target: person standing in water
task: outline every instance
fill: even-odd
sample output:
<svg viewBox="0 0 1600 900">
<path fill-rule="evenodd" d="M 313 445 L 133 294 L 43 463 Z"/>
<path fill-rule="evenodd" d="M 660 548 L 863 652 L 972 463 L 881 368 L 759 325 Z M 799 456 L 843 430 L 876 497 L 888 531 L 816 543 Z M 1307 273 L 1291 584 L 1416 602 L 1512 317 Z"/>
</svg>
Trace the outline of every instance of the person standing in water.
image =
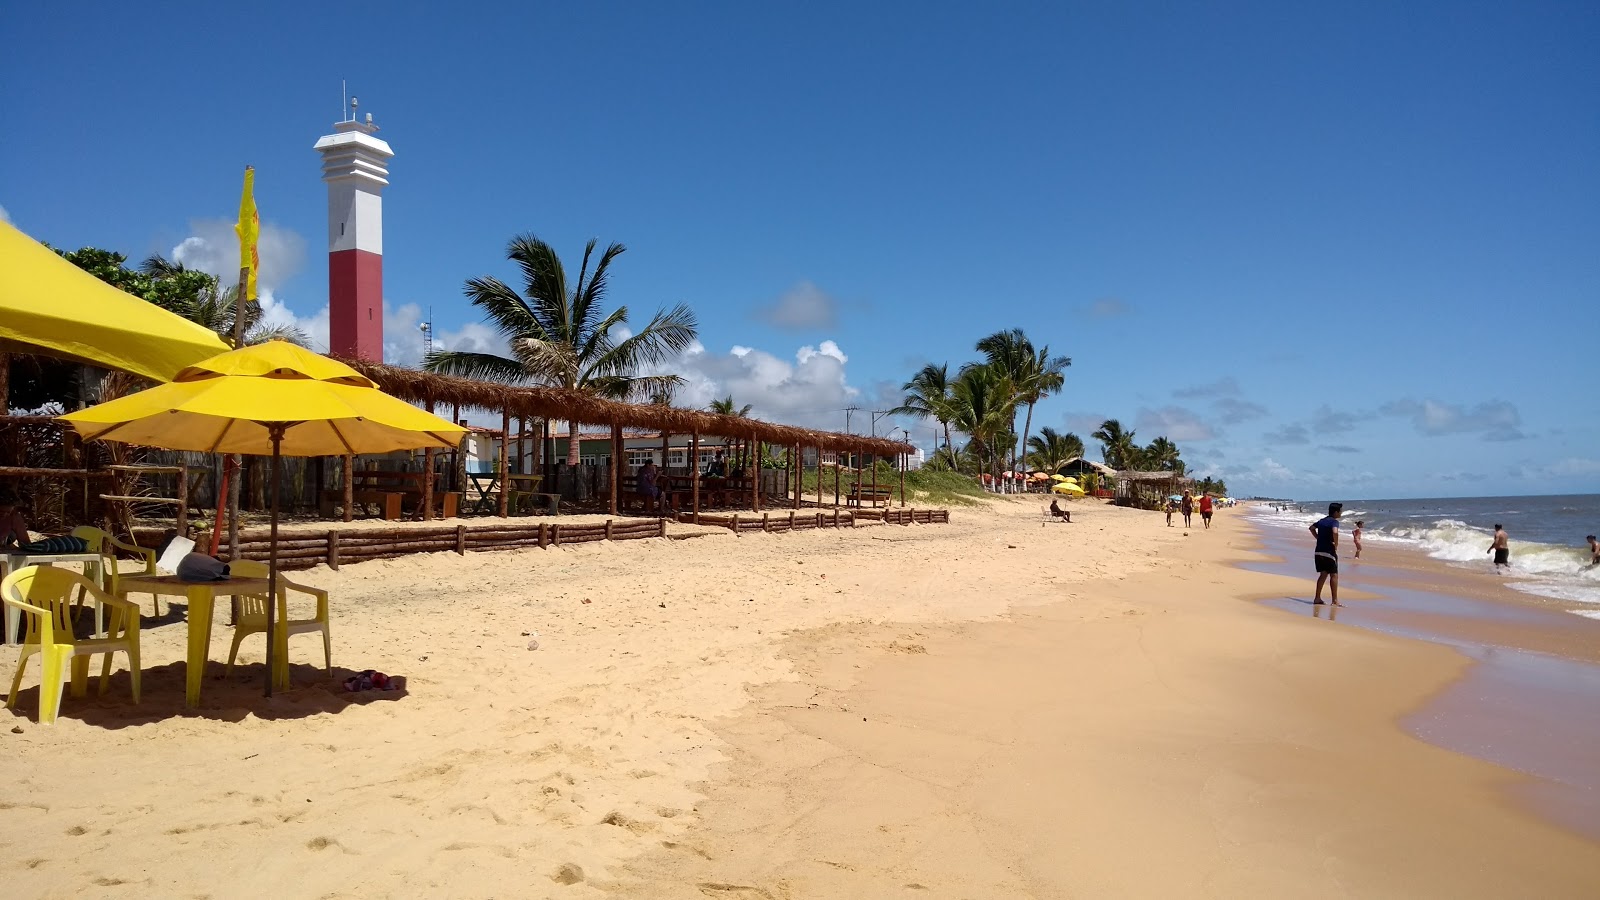
<svg viewBox="0 0 1600 900">
<path fill-rule="evenodd" d="M 1364 526 L 1364 521 L 1358 519 L 1352 534 L 1353 543 L 1355 551 L 1354 558 L 1359 559 L 1361 555 L 1362 547 L 1362 533 Z"/>
<path fill-rule="evenodd" d="M 1509 557 L 1509 538 L 1501 524 L 1497 523 L 1492 543 L 1486 552 L 1492 552 L 1494 556 L 1494 562 L 1497 573 L 1504 566 L 1506 570 L 1510 570 Z"/>
<path fill-rule="evenodd" d="M 1592 534 L 1585 537 L 1592 557 L 1588 568 L 1593 568 L 1600 565 L 1600 542 L 1595 535 Z"/>
<path fill-rule="evenodd" d="M 1325 582 L 1330 586 L 1330 598 L 1334 606 L 1341 605 L 1337 599 L 1338 583 L 1338 569 L 1337 546 L 1339 519 L 1342 514 L 1342 504 L 1335 502 L 1328 506 L 1328 515 L 1310 526 L 1310 532 L 1315 539 L 1314 563 L 1318 575 L 1313 604 L 1323 605 L 1322 593 Z"/>
</svg>

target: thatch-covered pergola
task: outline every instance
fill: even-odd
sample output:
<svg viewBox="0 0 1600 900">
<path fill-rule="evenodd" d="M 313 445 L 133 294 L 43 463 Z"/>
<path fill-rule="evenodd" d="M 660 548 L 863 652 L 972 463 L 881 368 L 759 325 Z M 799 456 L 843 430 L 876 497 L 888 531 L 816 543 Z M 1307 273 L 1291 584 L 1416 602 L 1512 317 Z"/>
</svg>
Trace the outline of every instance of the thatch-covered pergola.
<svg viewBox="0 0 1600 900">
<path fill-rule="evenodd" d="M 914 451 L 910 444 L 879 437 L 822 431 L 657 404 L 633 404 L 604 399 L 578 391 L 538 386 L 512 386 L 349 359 L 342 360 L 379 384 L 386 393 L 434 411 L 448 405 L 457 421 L 462 411 L 472 409 L 501 413 L 503 434 L 510 436 L 512 418 L 554 420 L 611 426 L 612 436 L 609 510 L 615 515 L 619 507 L 618 486 L 622 482 L 623 429 L 646 429 L 666 434 L 689 435 L 692 441 L 691 460 L 697 460 L 699 440 L 706 437 L 735 439 L 752 443 L 759 461 L 762 445 L 787 448 L 796 487 L 792 501 L 794 508 L 800 507 L 799 469 L 802 448 L 880 456 L 900 460 L 900 500 L 904 504 L 904 456 Z M 509 440 L 502 440 L 498 465 L 503 484 L 509 472 Z M 694 515 L 699 513 L 699 466 L 691 465 Z M 752 478 L 750 488 L 753 508 L 760 509 L 760 478 Z M 431 509 L 431 477 L 425 488 L 424 509 Z M 500 492 L 498 515 L 507 515 L 505 491 Z M 821 504 L 821 480 L 819 471 L 817 502 Z M 878 491 L 874 466 L 871 489 Z M 432 472 L 431 457 L 425 470 Z M 840 475 L 836 469 L 836 494 Z"/>
<path fill-rule="evenodd" d="M 1117 504 L 1134 506 L 1146 509 L 1158 509 L 1165 503 L 1167 497 L 1180 491 L 1192 484 L 1193 480 L 1172 471 L 1121 471 L 1116 474 L 1117 486 Z"/>
</svg>

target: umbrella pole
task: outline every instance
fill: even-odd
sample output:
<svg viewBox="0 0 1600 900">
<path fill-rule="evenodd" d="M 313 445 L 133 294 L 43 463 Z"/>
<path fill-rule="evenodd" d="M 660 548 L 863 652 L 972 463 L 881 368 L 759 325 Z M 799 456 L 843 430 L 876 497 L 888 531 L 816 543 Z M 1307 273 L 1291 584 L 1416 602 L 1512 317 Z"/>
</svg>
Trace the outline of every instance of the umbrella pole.
<svg viewBox="0 0 1600 900">
<path fill-rule="evenodd" d="M 278 559 L 277 554 L 281 473 L 281 441 L 285 430 L 282 424 L 269 425 L 273 447 L 272 458 L 272 485 L 270 530 L 269 585 L 267 608 L 267 680 L 265 696 L 271 698 L 275 676 L 277 623 L 276 618 L 278 591 Z"/>
</svg>

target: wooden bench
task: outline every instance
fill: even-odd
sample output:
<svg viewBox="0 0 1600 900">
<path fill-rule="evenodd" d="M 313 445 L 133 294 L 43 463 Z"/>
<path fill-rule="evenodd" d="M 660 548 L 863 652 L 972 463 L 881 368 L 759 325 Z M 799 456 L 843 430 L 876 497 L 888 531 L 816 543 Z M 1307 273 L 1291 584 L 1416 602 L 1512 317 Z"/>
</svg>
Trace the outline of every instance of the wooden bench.
<svg viewBox="0 0 1600 900">
<path fill-rule="evenodd" d="M 422 489 L 404 485 L 392 487 L 358 487 L 352 491 L 352 503 L 364 506 L 375 506 L 384 520 L 402 520 L 407 504 L 415 510 L 421 507 Z M 458 517 L 461 497 L 461 492 L 435 490 L 434 494 L 435 512 L 441 513 L 443 518 L 453 518 Z M 329 489 L 322 492 L 319 505 L 321 514 L 326 518 L 332 518 L 336 507 L 342 505 L 344 493 L 341 489 Z"/>
<path fill-rule="evenodd" d="M 860 506 L 863 500 L 869 501 L 874 505 L 881 501 L 886 505 L 892 501 L 892 489 L 888 486 L 877 486 L 853 484 L 846 496 L 846 506 Z"/>
</svg>

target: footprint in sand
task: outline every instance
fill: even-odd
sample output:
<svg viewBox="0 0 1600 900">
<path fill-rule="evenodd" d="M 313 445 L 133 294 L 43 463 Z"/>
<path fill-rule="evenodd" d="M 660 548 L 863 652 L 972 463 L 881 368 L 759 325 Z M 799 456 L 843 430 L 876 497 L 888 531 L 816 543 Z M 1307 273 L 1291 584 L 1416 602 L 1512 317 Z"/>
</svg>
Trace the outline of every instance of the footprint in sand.
<svg viewBox="0 0 1600 900">
<path fill-rule="evenodd" d="M 549 876 L 555 882 L 565 885 L 572 885 L 583 881 L 585 876 L 581 867 L 575 864 L 564 864 L 553 874 Z"/>
</svg>

